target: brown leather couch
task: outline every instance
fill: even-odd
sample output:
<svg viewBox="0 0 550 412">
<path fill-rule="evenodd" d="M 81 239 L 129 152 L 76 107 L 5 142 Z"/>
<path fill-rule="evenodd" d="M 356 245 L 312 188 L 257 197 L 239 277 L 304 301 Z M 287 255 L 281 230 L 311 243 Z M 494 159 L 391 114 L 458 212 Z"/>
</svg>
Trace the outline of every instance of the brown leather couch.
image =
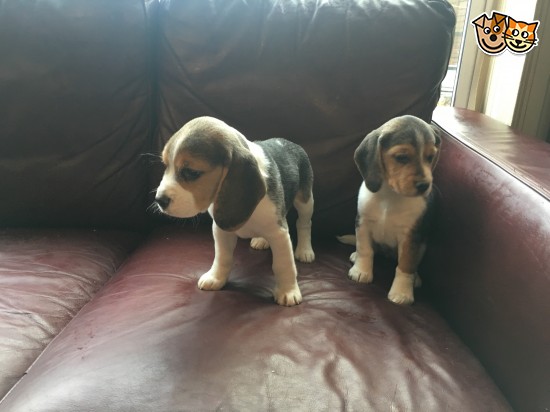
<svg viewBox="0 0 550 412">
<path fill-rule="evenodd" d="M 550 204 L 550 147 L 468 110 L 435 109 L 450 53 L 455 15 L 445 0 L 242 1 L 238 0 L 6 0 L 0 3 L 0 386 L 0 412 L 155 411 L 508 411 L 547 411 L 550 406 Z M 165 141 L 189 119 L 201 115 L 218 116 L 254 140 L 279 135 L 301 144 L 309 154 L 315 171 L 314 264 L 297 264 L 304 303 L 288 309 L 272 303 L 271 253 L 251 250 L 243 239 L 237 246 L 235 267 L 228 285 L 217 293 L 197 290 L 197 278 L 212 264 L 213 244 L 207 216 L 185 221 L 170 220 L 151 213 L 149 206 L 163 169 L 157 157 Z M 438 207 L 429 249 L 421 268 L 424 283 L 411 307 L 392 304 L 386 297 L 396 263 L 377 258 L 374 284 L 360 286 L 347 278 L 351 248 L 337 243 L 333 236 L 353 231 L 360 176 L 353 162 L 353 151 L 368 132 L 390 118 L 408 112 L 439 126 L 444 144 L 436 175 Z"/>
</svg>

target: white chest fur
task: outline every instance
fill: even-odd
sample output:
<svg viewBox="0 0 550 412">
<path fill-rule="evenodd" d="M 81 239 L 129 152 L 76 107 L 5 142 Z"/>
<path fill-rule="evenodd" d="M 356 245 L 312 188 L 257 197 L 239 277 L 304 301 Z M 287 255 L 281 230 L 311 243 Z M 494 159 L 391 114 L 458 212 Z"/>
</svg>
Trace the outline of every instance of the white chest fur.
<svg viewBox="0 0 550 412">
<path fill-rule="evenodd" d="M 371 237 L 375 242 L 395 249 L 399 243 L 410 231 L 416 224 L 419 218 L 424 212 L 426 208 L 426 200 L 421 197 L 406 197 L 393 192 L 385 183 L 378 192 L 374 193 L 370 192 L 363 183 L 360 188 L 358 200 L 358 210 L 361 221 L 360 225 L 366 225 Z"/>
<path fill-rule="evenodd" d="M 256 207 L 256 208 L 250 217 L 235 233 L 241 238 L 266 237 L 266 234 L 276 231 L 280 226 L 277 218 L 276 207 L 274 203 L 270 200 L 268 196 L 264 196 Z M 213 217 L 213 205 L 211 205 L 208 210 L 209 214 Z"/>
</svg>

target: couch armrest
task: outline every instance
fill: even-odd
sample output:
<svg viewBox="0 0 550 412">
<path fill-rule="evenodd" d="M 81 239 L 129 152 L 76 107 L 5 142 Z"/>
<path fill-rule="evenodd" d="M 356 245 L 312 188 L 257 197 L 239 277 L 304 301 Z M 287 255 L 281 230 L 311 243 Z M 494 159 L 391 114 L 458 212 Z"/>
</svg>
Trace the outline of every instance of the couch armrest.
<svg viewBox="0 0 550 412">
<path fill-rule="evenodd" d="M 507 126 L 484 115 L 463 109 L 437 108 L 432 121 L 441 130 L 442 151 L 435 175 L 438 206 L 433 236 L 424 264 L 424 277 L 437 305 L 461 336 L 478 356 L 516 409 L 525 411 L 546 410 L 550 405 L 550 352 L 550 212 L 550 145 L 521 134 Z"/>
</svg>

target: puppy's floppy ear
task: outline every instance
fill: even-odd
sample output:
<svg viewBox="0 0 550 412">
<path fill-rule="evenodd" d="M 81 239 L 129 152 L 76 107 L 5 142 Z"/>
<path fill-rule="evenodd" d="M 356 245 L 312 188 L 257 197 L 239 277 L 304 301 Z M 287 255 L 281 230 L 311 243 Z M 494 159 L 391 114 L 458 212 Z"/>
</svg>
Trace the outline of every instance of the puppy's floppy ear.
<svg viewBox="0 0 550 412">
<path fill-rule="evenodd" d="M 378 130 L 374 130 L 366 136 L 355 152 L 354 157 L 355 162 L 365 182 L 367 188 L 373 193 L 378 191 L 381 187 L 383 179 L 383 172 L 380 158 L 379 147 L 379 139 L 381 134 Z"/>
<path fill-rule="evenodd" d="M 256 161 L 252 154 L 245 147 L 235 146 L 232 152 L 230 161 L 227 173 L 222 183 L 214 204 L 213 218 L 217 225 L 223 230 L 229 231 L 236 230 L 247 221 L 266 192 L 266 186 Z"/>
<path fill-rule="evenodd" d="M 436 158 L 433 160 L 432 165 L 432 171 L 436 166 L 439 159 L 440 154 L 441 150 L 441 142 L 442 142 L 439 128 L 432 124 L 433 125 L 430 125 L 434 135 L 435 139 L 435 145 L 438 150 L 437 149 Z"/>
<path fill-rule="evenodd" d="M 439 148 L 441 144 L 441 142 L 440 129 L 436 126 L 432 124 L 430 124 L 430 126 L 433 132 L 435 139 L 435 146 Z"/>
</svg>

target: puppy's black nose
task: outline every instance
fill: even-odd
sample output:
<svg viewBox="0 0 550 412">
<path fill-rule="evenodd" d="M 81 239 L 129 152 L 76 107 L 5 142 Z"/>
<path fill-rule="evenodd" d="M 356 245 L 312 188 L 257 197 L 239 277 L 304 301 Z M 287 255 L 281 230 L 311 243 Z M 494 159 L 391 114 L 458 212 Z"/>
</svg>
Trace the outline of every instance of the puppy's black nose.
<svg viewBox="0 0 550 412">
<path fill-rule="evenodd" d="M 416 188 L 419 194 L 425 193 L 429 188 L 430 187 L 430 183 L 424 182 L 420 182 L 416 184 Z"/>
<path fill-rule="evenodd" d="M 160 208 L 164 210 L 165 209 L 168 207 L 171 201 L 171 200 L 168 196 L 164 195 L 158 196 L 157 194 L 157 196 L 155 199 L 156 203 L 160 206 Z"/>
<path fill-rule="evenodd" d="M 497 35 L 493 34 L 490 36 L 490 40 L 493 42 L 497 40 Z"/>
</svg>

